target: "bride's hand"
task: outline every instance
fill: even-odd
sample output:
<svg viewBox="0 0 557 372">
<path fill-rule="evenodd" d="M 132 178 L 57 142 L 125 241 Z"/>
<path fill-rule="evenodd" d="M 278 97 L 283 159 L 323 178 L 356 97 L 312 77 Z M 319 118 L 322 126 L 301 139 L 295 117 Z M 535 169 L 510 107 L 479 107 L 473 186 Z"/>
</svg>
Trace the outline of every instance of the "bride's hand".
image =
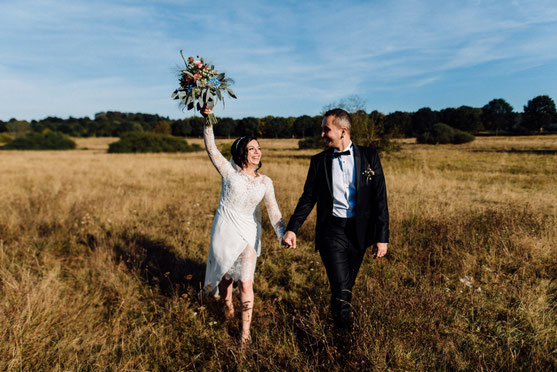
<svg viewBox="0 0 557 372">
<path fill-rule="evenodd" d="M 206 104 L 202 107 L 201 114 L 205 117 L 214 113 L 214 110 L 209 108 Z"/>
</svg>

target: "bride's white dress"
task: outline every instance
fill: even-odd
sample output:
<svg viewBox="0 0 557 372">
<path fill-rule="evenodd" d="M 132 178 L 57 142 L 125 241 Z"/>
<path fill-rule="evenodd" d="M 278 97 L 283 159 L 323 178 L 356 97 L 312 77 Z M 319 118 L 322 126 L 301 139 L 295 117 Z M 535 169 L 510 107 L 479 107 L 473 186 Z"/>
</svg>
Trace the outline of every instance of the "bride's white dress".
<svg viewBox="0 0 557 372">
<path fill-rule="evenodd" d="M 212 228 L 210 246 L 205 274 L 204 291 L 218 296 L 218 284 L 222 278 L 244 281 L 253 280 L 257 257 L 260 255 L 261 215 L 260 202 L 264 200 L 271 222 L 279 241 L 284 233 L 285 227 L 275 197 L 273 185 L 270 178 L 260 174 L 254 177 L 247 174 L 231 160 L 226 160 L 215 144 L 212 126 L 206 125 L 204 131 L 205 146 L 212 162 L 222 177 L 222 188 L 218 208 L 215 214 Z"/>
</svg>

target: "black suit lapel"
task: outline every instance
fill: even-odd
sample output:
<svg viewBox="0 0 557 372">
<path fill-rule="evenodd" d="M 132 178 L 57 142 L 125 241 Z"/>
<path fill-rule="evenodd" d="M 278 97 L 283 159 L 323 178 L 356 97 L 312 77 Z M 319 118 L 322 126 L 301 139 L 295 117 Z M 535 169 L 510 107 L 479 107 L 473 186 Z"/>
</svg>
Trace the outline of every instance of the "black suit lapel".
<svg viewBox="0 0 557 372">
<path fill-rule="evenodd" d="M 354 166 L 355 177 L 356 175 L 355 180 L 356 196 L 359 189 L 359 187 L 361 180 L 361 153 L 357 145 L 353 144 L 354 156 L 354 160 L 355 168 Z"/>
<path fill-rule="evenodd" d="M 326 177 L 327 183 L 331 196 L 333 195 L 332 188 L 332 155 L 333 151 L 331 150 L 325 153 L 324 169 Z"/>
</svg>

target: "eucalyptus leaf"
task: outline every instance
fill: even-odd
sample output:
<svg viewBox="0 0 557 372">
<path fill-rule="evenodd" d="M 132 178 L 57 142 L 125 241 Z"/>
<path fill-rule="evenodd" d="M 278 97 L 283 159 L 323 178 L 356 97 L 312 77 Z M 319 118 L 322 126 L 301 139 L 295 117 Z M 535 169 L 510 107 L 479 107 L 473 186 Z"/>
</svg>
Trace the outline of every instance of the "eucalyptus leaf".
<svg viewBox="0 0 557 372">
<path fill-rule="evenodd" d="M 212 106 L 213 102 L 213 95 L 211 91 L 208 91 L 206 97 L 206 103 L 210 106 Z"/>
<path fill-rule="evenodd" d="M 231 89 L 227 87 L 226 89 L 228 93 L 231 97 L 236 99 L 237 98 L 233 91 Z"/>
<path fill-rule="evenodd" d="M 186 66 L 188 65 L 188 64 L 185 58 L 184 58 L 182 50 L 180 50 L 180 54 Z"/>
</svg>

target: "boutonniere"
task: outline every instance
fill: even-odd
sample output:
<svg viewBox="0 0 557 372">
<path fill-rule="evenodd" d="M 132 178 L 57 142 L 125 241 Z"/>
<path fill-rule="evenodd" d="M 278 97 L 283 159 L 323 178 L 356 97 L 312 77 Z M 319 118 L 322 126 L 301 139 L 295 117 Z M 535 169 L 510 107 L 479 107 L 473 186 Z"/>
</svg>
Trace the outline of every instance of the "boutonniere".
<svg viewBox="0 0 557 372">
<path fill-rule="evenodd" d="M 375 172 L 368 166 L 369 167 L 362 172 L 362 176 L 366 178 L 365 179 L 366 183 L 369 183 L 372 179 L 375 174 Z"/>
</svg>

